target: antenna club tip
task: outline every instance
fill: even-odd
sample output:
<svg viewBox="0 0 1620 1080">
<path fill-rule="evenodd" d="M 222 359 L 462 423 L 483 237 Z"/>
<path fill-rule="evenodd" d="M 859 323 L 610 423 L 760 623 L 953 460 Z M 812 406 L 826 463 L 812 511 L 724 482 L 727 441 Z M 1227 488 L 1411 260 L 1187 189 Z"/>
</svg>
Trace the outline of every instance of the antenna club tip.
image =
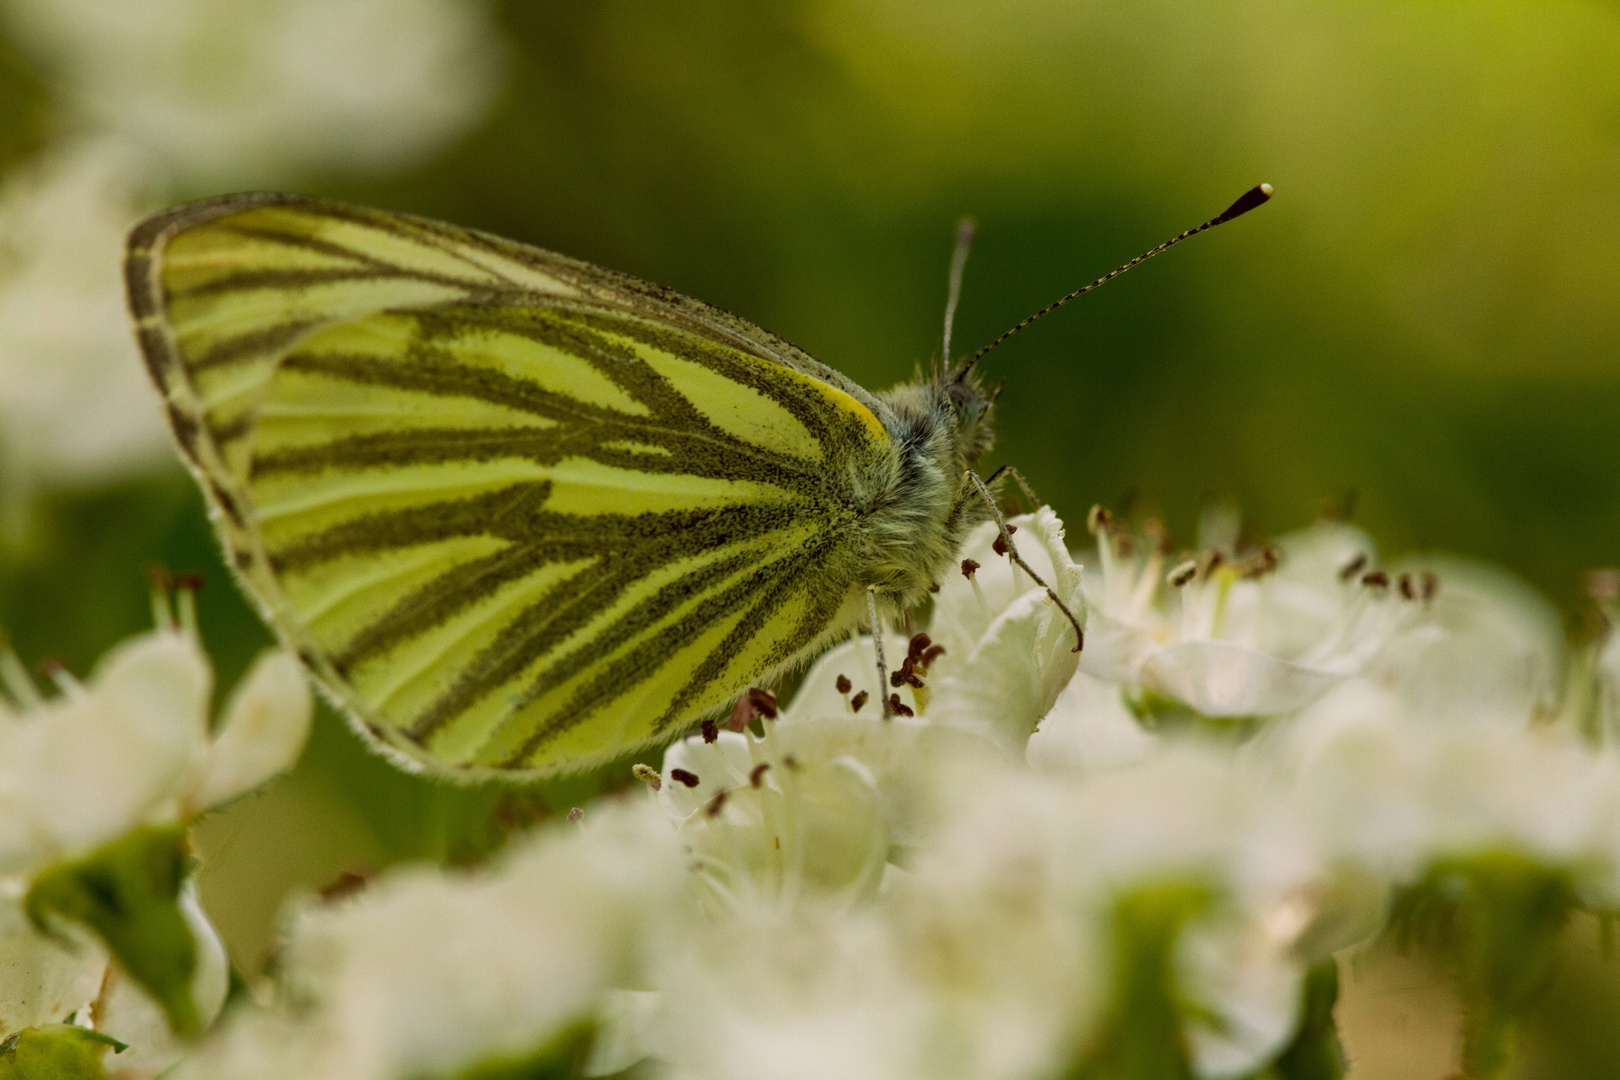
<svg viewBox="0 0 1620 1080">
<path fill-rule="evenodd" d="M 1214 221 L 1223 222 L 1235 218 L 1263 204 L 1271 198 L 1273 191 L 1271 185 L 1263 183 L 1250 189 L 1241 196 Z"/>
</svg>

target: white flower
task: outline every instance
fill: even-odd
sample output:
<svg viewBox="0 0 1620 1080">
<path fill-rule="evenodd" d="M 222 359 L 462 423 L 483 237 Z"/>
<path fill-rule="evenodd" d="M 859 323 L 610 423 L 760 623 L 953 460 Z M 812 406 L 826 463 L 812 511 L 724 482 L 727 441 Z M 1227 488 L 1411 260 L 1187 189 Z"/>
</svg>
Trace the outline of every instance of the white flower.
<svg viewBox="0 0 1620 1080">
<path fill-rule="evenodd" d="M 755 910 L 720 925 L 692 927 L 659 976 L 666 1004 L 660 1055 L 675 1066 L 673 1074 L 717 1080 L 915 1080 L 954 1073 L 931 1073 L 920 1068 L 927 1003 L 918 986 L 906 978 L 896 941 L 887 924 L 871 911 L 848 912 L 834 918 L 825 912 Z"/>
<path fill-rule="evenodd" d="M 9 653 L 6 684 L 16 708 L 0 707 L 0 873 L 20 874 L 49 861 L 80 855 L 141 825 L 185 820 L 254 788 L 293 763 L 307 738 L 314 704 L 294 658 L 281 651 L 264 654 L 237 688 L 215 735 L 210 733 L 208 712 L 214 677 L 193 628 L 170 623 L 124 642 L 105 655 L 83 685 L 61 674 L 62 693 L 48 699 L 40 696 Z"/>
<path fill-rule="evenodd" d="M 68 1018 L 85 1014 L 100 993 L 108 967 L 108 957 L 101 944 L 85 930 L 64 926 L 61 939 L 42 935 L 29 921 L 15 895 L 0 899 L 0 1038 L 29 1027 L 61 1022 Z"/>
<path fill-rule="evenodd" d="M 1162 530 L 1151 523 L 1140 538 L 1096 510 L 1091 521 L 1098 543 L 1098 569 L 1085 583 L 1092 618 L 1080 670 L 1098 679 L 1117 684 L 1148 714 L 1186 711 L 1203 718 L 1243 720 L 1280 716 L 1297 711 L 1367 664 L 1419 615 L 1434 590 L 1434 582 L 1419 575 L 1393 576 L 1375 570 L 1372 541 L 1350 526 L 1323 523 L 1279 539 L 1274 547 L 1238 549 L 1235 518 L 1216 513 L 1207 517 L 1201 554 L 1169 568 Z"/>
<path fill-rule="evenodd" d="M 566 823 L 544 829 L 484 872 L 453 874 L 425 867 L 395 871 L 349 902 L 306 905 L 291 918 L 282 955 L 284 1008 L 243 1007 L 174 1075 L 199 1080 L 397 1080 L 456 1075 L 488 1060 L 525 1057 L 576 1025 L 593 1021 L 612 989 L 645 982 L 647 959 L 658 951 L 650 940 L 678 907 L 683 877 L 678 847 L 664 821 L 646 806 L 594 804 L 578 827 Z"/>
<path fill-rule="evenodd" d="M 1602 907 L 1620 901 L 1620 762 L 1611 754 L 1595 752 L 1563 730 L 1455 725 L 1417 726 L 1381 707 L 1376 690 L 1368 688 L 1363 708 L 1342 701 L 1333 721 L 1317 721 L 1299 749 L 1298 804 L 1328 857 L 1352 861 L 1394 883 L 1412 883 L 1436 860 L 1511 851 L 1549 867 L 1576 872 L 1578 884 Z"/>
<path fill-rule="evenodd" d="M 6 487 L 16 488 L 42 480 L 85 480 L 149 467 L 166 456 L 169 441 L 158 398 L 145 372 L 131 334 L 119 268 L 126 231 L 143 211 L 154 208 L 145 178 L 152 163 L 119 140 L 102 138 L 55 146 L 11 172 L 0 186 L 0 461 L 4 461 Z"/>
<path fill-rule="evenodd" d="M 1000 538 L 995 523 L 985 523 L 969 536 L 961 554 L 978 567 L 970 573 L 948 574 L 936 597 L 930 634 L 945 650 L 937 664 L 939 685 L 927 715 L 940 722 L 975 727 L 1009 751 L 1020 752 L 1076 671 L 1081 656 L 1076 629 L 1047 593 L 994 548 Z M 1084 625 L 1087 618 L 1086 600 L 1081 588 L 1081 572 L 1065 548 L 1063 524 L 1048 507 L 1009 520 L 1019 554 Z"/>
<path fill-rule="evenodd" d="M 24 914 L 24 900 L 33 884 L 145 825 L 177 824 L 257 786 L 293 763 L 307 735 L 312 709 L 309 689 L 291 656 L 277 651 L 265 653 L 235 690 L 216 735 L 207 724 L 213 673 L 196 637 L 189 594 L 181 594 L 182 625 L 177 625 L 163 601 L 160 626 L 109 651 L 84 685 L 58 671 L 59 694 L 44 698 L 9 651 L 0 653 L 0 683 L 11 697 L 0 696 L 0 952 L 0 1025 L 7 1031 L 75 1018 L 130 1045 L 105 1064 L 112 1080 L 148 1080 L 172 1065 L 182 1052 L 159 1002 L 111 961 L 103 943 L 69 920 L 50 917 L 50 934 L 42 933 Z M 194 881 L 182 881 L 177 903 L 193 949 L 189 994 L 198 1021 L 205 1025 L 219 1012 L 228 986 L 224 948 L 197 901 Z"/>
<path fill-rule="evenodd" d="M 956 993 L 977 992 L 961 1012 L 955 1029 L 964 1044 L 976 1046 L 981 1075 L 1051 1074 L 1083 1054 L 1107 1005 L 1106 960 L 1118 905 L 1162 888 L 1193 888 L 1209 895 L 1174 946 L 1180 980 L 1176 1000 L 1194 1005 L 1182 1018 L 1198 1076 L 1245 1076 L 1264 1066 L 1291 1039 L 1298 1020 L 1302 975 L 1309 964 L 1364 933 L 1368 909 L 1379 911 L 1377 895 L 1339 881 L 1323 861 L 1312 836 L 1290 809 L 1287 786 L 1269 766 L 1223 745 L 1176 741 L 1133 763 L 1093 772 L 1006 770 L 988 773 L 939 839 L 924 852 L 902 891 L 918 905 L 907 925 L 954 925 L 957 957 L 976 957 Z"/>
<path fill-rule="evenodd" d="M 479 116 L 497 88 L 503 60 L 483 4 L 436 0 L 18 0 L 6 6 L 10 28 L 65 92 L 69 104 L 93 126 L 116 133 L 155 154 L 190 188 L 225 189 L 289 181 L 318 170 L 394 171 L 440 148 Z"/>
</svg>

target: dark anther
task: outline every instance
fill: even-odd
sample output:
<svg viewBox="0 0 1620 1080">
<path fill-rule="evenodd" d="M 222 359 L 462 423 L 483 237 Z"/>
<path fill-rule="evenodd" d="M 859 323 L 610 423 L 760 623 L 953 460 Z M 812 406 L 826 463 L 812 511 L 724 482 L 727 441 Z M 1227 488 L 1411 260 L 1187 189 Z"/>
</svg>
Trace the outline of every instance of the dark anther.
<svg viewBox="0 0 1620 1080">
<path fill-rule="evenodd" d="M 1100 531 L 1107 528 L 1112 519 L 1111 513 L 1099 504 L 1092 507 L 1088 514 L 1087 523 L 1088 530 L 1094 535 Z"/>
<path fill-rule="evenodd" d="M 712 797 L 706 805 L 705 810 L 706 816 L 711 817 L 717 816 L 721 811 L 729 793 L 728 791 L 722 790 Z"/>
<path fill-rule="evenodd" d="M 771 768 L 770 762 L 762 762 L 754 767 L 749 774 L 749 781 L 751 786 L 757 788 L 761 786 L 763 774 Z"/>
<path fill-rule="evenodd" d="M 783 765 L 792 770 L 797 770 L 800 766 L 795 756 L 791 754 L 786 754 L 783 759 Z"/>
<path fill-rule="evenodd" d="M 578 824 L 585 815 L 584 809 L 576 806 L 570 809 L 567 814 L 567 819 L 572 823 Z"/>
<path fill-rule="evenodd" d="M 1280 562 L 1279 552 L 1273 547 L 1267 546 L 1259 549 L 1254 555 L 1244 571 L 1244 576 L 1251 579 L 1258 578 L 1275 571 Z"/>
<path fill-rule="evenodd" d="M 1439 583 L 1438 576 L 1432 571 L 1424 571 L 1421 576 L 1421 591 L 1422 599 L 1426 602 L 1431 601 L 1438 591 Z"/>
<path fill-rule="evenodd" d="M 767 719 L 776 719 L 778 715 L 778 703 L 774 694 L 770 691 L 758 688 L 751 688 L 748 692 L 748 699 L 759 715 Z"/>
<path fill-rule="evenodd" d="M 1407 600 L 1412 600 L 1416 599 L 1417 594 L 1411 573 L 1401 573 L 1397 579 L 1400 595 Z"/>
<path fill-rule="evenodd" d="M 1361 580 L 1363 585 L 1376 588 L 1386 588 L 1390 585 L 1390 580 L 1387 574 L 1381 571 L 1374 571 L 1364 575 Z"/>
<path fill-rule="evenodd" d="M 1341 581 L 1348 582 L 1354 579 L 1367 566 L 1368 558 L 1365 553 L 1359 553 L 1339 570 L 1338 575 Z"/>
<path fill-rule="evenodd" d="M 670 770 L 669 777 L 689 788 L 694 788 L 700 784 L 700 780 L 698 776 L 684 769 L 676 767 Z"/>
<path fill-rule="evenodd" d="M 945 646 L 936 644 L 930 646 L 923 654 L 921 658 L 921 666 L 925 668 L 930 667 L 938 657 L 944 655 L 946 651 Z"/>
<path fill-rule="evenodd" d="M 850 703 L 853 712 L 858 713 L 869 699 L 869 695 L 866 690 L 862 690 L 854 695 Z"/>
<path fill-rule="evenodd" d="M 1142 524 L 1142 529 L 1147 539 L 1154 551 L 1162 555 L 1168 555 L 1171 549 L 1171 540 L 1169 532 L 1163 522 L 1156 518 L 1149 518 Z"/>
<path fill-rule="evenodd" d="M 938 593 L 940 590 L 940 585 L 937 583 L 931 583 L 928 590 L 931 593 Z"/>
<path fill-rule="evenodd" d="M 201 589 L 205 583 L 205 575 L 200 572 L 195 571 L 174 575 L 171 579 L 173 587 L 177 590 L 187 590 L 195 592 Z"/>
<path fill-rule="evenodd" d="M 845 675 L 839 674 L 836 679 L 835 686 L 838 693 L 842 695 L 849 693 L 852 688 L 852 683 Z"/>
<path fill-rule="evenodd" d="M 711 719 L 702 721 L 701 730 L 703 741 L 707 744 L 711 744 L 716 742 L 718 737 L 718 729 L 716 723 Z"/>
<path fill-rule="evenodd" d="M 961 565 L 962 575 L 971 581 L 981 564 L 970 558 L 963 558 Z"/>
<path fill-rule="evenodd" d="M 912 717 L 915 715 L 914 711 L 904 704 L 900 699 L 898 693 L 890 694 L 889 702 L 890 710 L 893 715 L 908 717 Z"/>
<path fill-rule="evenodd" d="M 318 895 L 324 901 L 335 902 L 356 894 L 364 890 L 370 883 L 374 875 L 369 869 L 343 870 L 333 879 L 318 889 Z"/>
<path fill-rule="evenodd" d="M 1198 573 L 1198 564 L 1190 559 L 1183 562 L 1171 570 L 1167 578 L 1168 584 L 1178 589 L 1188 584 Z"/>
<path fill-rule="evenodd" d="M 928 634 L 919 632 L 910 639 L 908 646 L 908 657 L 920 657 L 928 648 L 933 643 Z"/>
<path fill-rule="evenodd" d="M 907 674 L 903 668 L 895 671 L 890 674 L 890 685 L 897 688 L 908 681 Z"/>
<path fill-rule="evenodd" d="M 1011 535 L 1017 531 L 1017 527 L 1011 524 L 1007 524 L 1005 533 L 997 536 L 992 546 L 994 552 L 999 556 L 1006 556 L 1008 552 L 1007 542 Z"/>
</svg>

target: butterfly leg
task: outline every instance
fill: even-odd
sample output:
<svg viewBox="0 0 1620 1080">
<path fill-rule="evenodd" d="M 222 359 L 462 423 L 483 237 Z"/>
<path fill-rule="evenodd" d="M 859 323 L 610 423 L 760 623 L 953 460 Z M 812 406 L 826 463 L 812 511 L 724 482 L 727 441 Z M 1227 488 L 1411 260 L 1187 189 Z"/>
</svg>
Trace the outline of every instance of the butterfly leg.
<svg viewBox="0 0 1620 1080">
<path fill-rule="evenodd" d="M 1002 477 L 1010 475 L 1016 483 L 1032 511 L 1048 504 L 1037 496 L 1032 487 L 1017 469 L 1009 464 L 1000 467 L 991 474 L 984 482 L 987 487 L 994 486 Z"/>
<path fill-rule="evenodd" d="M 1018 552 L 1002 514 L 984 480 L 970 468 L 965 474 L 961 492 L 966 493 L 971 485 L 983 499 L 999 529 L 1002 543 L 1010 560 L 1030 577 L 1034 583 L 1044 589 L 1049 597 L 1070 621 L 1077 635 L 1077 645 L 1073 651 L 1078 653 L 1082 650 L 1084 642 L 1083 628 L 1074 614 L 1059 596 L 1025 561 Z"/>
<path fill-rule="evenodd" d="M 888 720 L 893 716 L 890 701 L 888 683 L 888 675 L 882 637 L 882 626 L 879 618 L 876 600 L 876 585 L 868 585 L 867 590 L 867 603 L 875 649 L 878 680 L 878 693 L 881 703 L 883 719 Z"/>
</svg>

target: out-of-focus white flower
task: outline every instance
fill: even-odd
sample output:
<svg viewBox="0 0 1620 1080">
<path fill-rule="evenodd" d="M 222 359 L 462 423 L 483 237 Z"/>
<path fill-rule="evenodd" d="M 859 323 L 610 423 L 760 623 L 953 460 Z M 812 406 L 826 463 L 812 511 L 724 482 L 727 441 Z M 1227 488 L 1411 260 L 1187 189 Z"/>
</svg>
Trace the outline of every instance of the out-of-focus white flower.
<svg viewBox="0 0 1620 1080">
<path fill-rule="evenodd" d="M 872 911 L 847 912 L 836 918 L 823 911 L 747 911 L 723 925 L 693 927 L 660 975 L 667 1008 L 659 1056 L 675 1064 L 675 1074 L 719 1080 L 819 1080 L 833 1076 L 855 1080 L 904 1080 L 961 1075 L 953 1071 L 931 1073 L 921 1068 L 926 1000 L 919 987 L 905 976 L 895 937 Z"/>
<path fill-rule="evenodd" d="M 77 889 L 77 859 L 107 859 L 96 872 L 114 878 L 106 918 L 135 917 L 122 909 L 125 902 L 178 905 L 180 946 L 190 955 L 189 997 L 196 1022 L 206 1025 L 220 1011 L 228 987 L 225 949 L 198 904 L 193 881 L 180 881 L 178 898 L 132 894 L 144 884 L 120 879 L 125 864 L 106 853 L 142 827 L 183 822 L 260 784 L 293 763 L 307 735 L 313 709 L 309 691 L 291 656 L 268 652 L 236 689 L 216 734 L 207 721 L 214 676 L 197 638 L 189 593 L 181 593 L 179 623 L 161 596 L 159 627 L 111 649 L 83 685 L 59 670 L 57 696 L 42 696 L 10 651 L 0 653 L 0 703 L 0 875 L 0 1023 L 7 1031 L 75 1019 L 130 1045 L 105 1063 L 113 1080 L 148 1080 L 171 1066 L 181 1052 L 162 1004 L 109 959 L 104 944 L 48 906 L 36 912 L 31 889 L 50 878 L 52 898 Z M 49 935 L 25 916 L 25 896 L 30 916 L 50 919 Z"/>
<path fill-rule="evenodd" d="M 977 1033 L 984 1075 L 1040 1075 L 1082 1054 L 1105 1002 L 1106 953 L 1092 952 L 1109 939 L 1115 907 L 1135 894 L 1165 886 L 1195 886 L 1214 898 L 1176 945 L 1182 982 L 1178 999 L 1197 1006 L 1182 1018 L 1199 1076 L 1245 1075 L 1262 1067 L 1289 1041 L 1297 1021 L 1302 973 L 1314 956 L 1304 946 L 1334 948 L 1345 941 L 1318 942 L 1311 933 L 1347 895 L 1335 892 L 1309 832 L 1294 821 L 1268 769 L 1247 767 L 1229 746 L 1169 744 L 1139 762 L 1097 772 L 1004 770 L 984 776 L 973 800 L 963 802 L 954 821 L 921 857 L 904 894 L 920 896 L 924 910 L 973 912 L 980 898 L 1016 898 L 1023 907 L 978 908 L 976 919 L 958 915 L 951 922 L 978 927 L 988 954 L 980 958 L 981 972 L 1008 965 L 997 978 L 978 975 L 980 991 L 1000 987 L 961 1011 L 964 1033 L 971 1015 L 1001 1018 Z M 995 944 L 1015 928 L 1021 911 L 1036 939 Z M 911 915 L 906 922 L 926 926 L 926 917 Z"/>
<path fill-rule="evenodd" d="M 69 102 L 91 125 L 118 134 L 157 155 L 188 189 L 215 189 L 283 183 L 313 171 L 390 171 L 413 164 L 461 132 L 483 112 L 498 85 L 503 58 L 484 4 L 444 0 L 18 0 L 6 6 L 10 29 L 62 88 Z"/>
<path fill-rule="evenodd" d="M 348 902 L 308 905 L 292 915 L 280 961 L 286 1000 L 279 1010 L 245 1005 L 174 1076 L 202 1080 L 400 1080 L 457 1075 L 487 1060 L 524 1058 L 576 1025 L 592 1023 L 611 988 L 645 985 L 647 959 L 658 952 L 651 938 L 678 908 L 685 876 L 677 842 L 663 818 L 643 803 L 593 805 L 579 827 L 559 823 L 507 853 L 496 866 L 476 874 L 448 874 L 427 867 L 397 871 Z"/>
<path fill-rule="evenodd" d="M 1436 861 L 1508 850 L 1549 867 L 1570 870 L 1596 903 L 1607 908 L 1620 901 L 1620 762 L 1611 754 L 1595 752 L 1563 730 L 1498 727 L 1482 731 L 1461 725 L 1417 726 L 1391 715 L 1368 687 L 1363 708 L 1343 700 L 1332 722 L 1318 722 L 1308 732 L 1308 743 L 1298 749 L 1298 806 L 1314 829 L 1328 857 L 1358 863 L 1394 883 L 1411 883 Z"/>
<path fill-rule="evenodd" d="M 1373 544 L 1363 533 L 1345 525 L 1326 523 L 1280 538 L 1273 547 L 1239 549 L 1235 517 L 1224 514 L 1207 515 L 1200 554 L 1170 568 L 1162 530 L 1151 524 L 1139 538 L 1098 510 L 1090 522 L 1097 537 L 1098 569 L 1085 582 L 1091 621 L 1080 670 L 1098 679 L 1119 685 L 1147 713 L 1184 711 L 1210 719 L 1251 720 L 1292 714 L 1362 668 L 1415 620 L 1434 591 L 1434 582 L 1419 575 L 1391 576 L 1375 569 Z"/>
<path fill-rule="evenodd" d="M 9 653 L 3 664 L 14 708 L 0 713 L 0 872 L 18 874 L 49 861 L 78 855 L 142 825 L 185 820 L 252 789 L 294 763 L 308 734 L 314 703 L 293 658 L 273 651 L 261 657 L 237 689 L 214 735 L 208 717 L 213 673 L 188 615 L 186 625 L 170 622 L 120 644 L 103 657 L 84 685 L 59 672 L 62 693 L 48 699 L 40 695 Z"/>
<path fill-rule="evenodd" d="M 108 956 L 96 938 L 78 927 L 64 927 L 57 939 L 42 934 L 29 922 L 15 894 L 0 899 L 0 1037 L 9 1036 L 25 1028 L 60 1022 L 85 1013 L 100 994 L 108 966 Z"/>
<path fill-rule="evenodd" d="M 125 232 L 143 211 L 154 208 L 147 182 L 152 162 L 120 140 L 102 137 L 56 146 L 14 170 L 0 186 L 0 462 L 6 487 L 16 488 L 40 480 L 79 480 L 145 468 L 162 459 L 169 442 L 158 399 L 146 375 L 131 335 L 120 270 Z"/>
</svg>

